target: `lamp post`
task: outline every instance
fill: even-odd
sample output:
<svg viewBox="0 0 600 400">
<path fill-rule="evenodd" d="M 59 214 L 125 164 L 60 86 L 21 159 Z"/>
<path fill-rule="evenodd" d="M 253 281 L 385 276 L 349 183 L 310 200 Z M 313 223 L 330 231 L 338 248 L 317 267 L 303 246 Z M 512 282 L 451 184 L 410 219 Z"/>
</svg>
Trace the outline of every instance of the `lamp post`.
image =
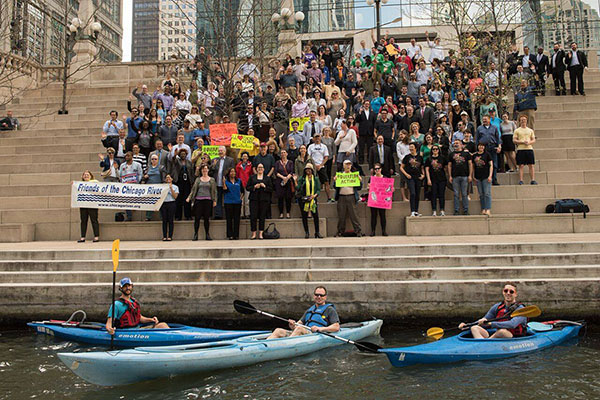
<svg viewBox="0 0 600 400">
<path fill-rule="evenodd" d="M 89 41 L 94 45 L 97 41 L 102 28 L 101 23 L 96 21 L 83 25 L 82 21 L 77 17 L 74 17 L 68 25 L 68 32 L 65 32 L 65 40 L 63 66 L 63 90 L 61 107 L 57 114 L 68 114 L 68 110 L 66 108 L 66 97 L 69 74 L 69 68 L 71 64 L 71 55 L 77 42 L 82 41 Z M 66 11 L 66 15 L 68 15 L 68 8 Z"/>
<path fill-rule="evenodd" d="M 298 27 L 299 28 L 300 23 L 304 20 L 305 16 L 303 12 L 299 11 L 295 13 L 289 8 L 282 8 L 279 13 L 274 13 L 271 18 L 271 22 L 283 30 L 294 30 Z"/>
<path fill-rule="evenodd" d="M 389 0 L 366 0 L 367 5 L 371 6 L 372 5 L 376 6 L 375 7 L 376 13 L 376 39 L 378 44 L 380 41 L 380 29 L 381 25 L 380 16 L 380 11 L 381 3 L 386 4 L 387 4 Z"/>
</svg>

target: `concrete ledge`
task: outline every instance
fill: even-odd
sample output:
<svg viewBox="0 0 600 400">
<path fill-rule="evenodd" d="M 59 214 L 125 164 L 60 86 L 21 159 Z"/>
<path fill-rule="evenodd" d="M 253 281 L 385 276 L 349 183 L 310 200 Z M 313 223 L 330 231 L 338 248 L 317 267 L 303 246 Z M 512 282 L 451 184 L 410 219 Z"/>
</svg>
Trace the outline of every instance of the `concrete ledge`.
<svg viewBox="0 0 600 400">
<path fill-rule="evenodd" d="M 19 242 L 29 242 L 34 240 L 35 226 L 34 224 L 0 224 L 0 242 L 16 243 Z"/>
<path fill-rule="evenodd" d="M 531 214 L 527 215 L 494 215 L 490 217 L 482 216 L 461 216 L 406 218 L 406 231 L 408 236 L 453 235 L 492 235 L 515 234 L 564 233 L 591 232 L 600 232 L 600 214 L 588 214 L 585 220 L 581 214 Z"/>
</svg>

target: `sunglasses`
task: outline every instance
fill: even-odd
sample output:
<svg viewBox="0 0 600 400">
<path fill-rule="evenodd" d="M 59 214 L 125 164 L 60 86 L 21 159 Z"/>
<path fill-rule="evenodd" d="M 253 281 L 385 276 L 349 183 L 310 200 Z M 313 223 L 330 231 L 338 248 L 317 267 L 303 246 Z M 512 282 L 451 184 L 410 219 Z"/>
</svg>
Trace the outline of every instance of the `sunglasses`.
<svg viewBox="0 0 600 400">
<path fill-rule="evenodd" d="M 374 170 L 381 170 L 381 168 L 379 167 L 375 167 Z"/>
<path fill-rule="evenodd" d="M 503 292 L 505 293 L 514 294 L 515 292 L 515 290 L 511 289 L 504 289 Z"/>
<path fill-rule="evenodd" d="M 315 293 L 314 296 L 317 297 L 326 297 L 327 295 L 328 294 Z"/>
</svg>

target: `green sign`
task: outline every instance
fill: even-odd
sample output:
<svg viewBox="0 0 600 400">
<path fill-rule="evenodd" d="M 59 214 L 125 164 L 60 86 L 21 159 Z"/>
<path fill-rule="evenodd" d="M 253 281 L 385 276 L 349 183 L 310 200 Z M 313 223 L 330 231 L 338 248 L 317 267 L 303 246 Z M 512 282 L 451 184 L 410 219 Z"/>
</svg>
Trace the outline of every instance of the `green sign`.
<svg viewBox="0 0 600 400">
<path fill-rule="evenodd" d="M 214 145 L 203 145 L 202 147 L 202 151 L 208 154 L 211 160 L 218 157 L 218 150 L 220 146 Z"/>
<path fill-rule="evenodd" d="M 338 172 L 335 177 L 336 181 L 336 187 L 357 187 L 361 186 L 360 178 L 358 170 L 357 172 L 352 172 L 348 173 Z"/>
</svg>

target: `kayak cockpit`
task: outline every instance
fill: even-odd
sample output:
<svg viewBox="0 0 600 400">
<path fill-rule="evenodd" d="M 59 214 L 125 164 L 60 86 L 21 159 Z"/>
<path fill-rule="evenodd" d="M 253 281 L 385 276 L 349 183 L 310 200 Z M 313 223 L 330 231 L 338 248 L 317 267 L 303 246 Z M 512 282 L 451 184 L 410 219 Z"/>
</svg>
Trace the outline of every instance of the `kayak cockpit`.
<svg viewBox="0 0 600 400">
<path fill-rule="evenodd" d="M 526 335 L 524 336 L 509 338 L 495 338 L 479 339 L 473 338 L 470 331 L 466 331 L 461 333 L 457 336 L 459 340 L 474 342 L 483 342 L 492 340 L 493 341 L 513 341 L 526 340 L 531 339 L 536 337 L 537 333 L 529 329 L 528 328 Z M 491 335 L 497 330 L 491 329 L 486 331 Z"/>
</svg>

